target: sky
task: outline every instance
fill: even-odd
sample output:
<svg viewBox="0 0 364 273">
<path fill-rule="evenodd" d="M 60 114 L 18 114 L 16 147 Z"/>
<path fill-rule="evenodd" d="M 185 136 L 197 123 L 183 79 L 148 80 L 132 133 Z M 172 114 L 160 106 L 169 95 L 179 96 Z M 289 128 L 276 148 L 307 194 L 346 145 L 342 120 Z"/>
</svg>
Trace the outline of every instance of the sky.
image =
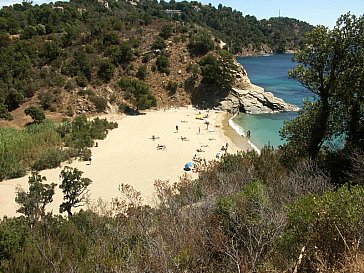
<svg viewBox="0 0 364 273">
<path fill-rule="evenodd" d="M 210 3 L 217 7 L 219 3 L 240 11 L 245 15 L 249 14 L 261 19 L 267 19 L 279 16 L 279 11 L 281 16 L 299 19 L 299 20 L 308 22 L 313 25 L 323 25 L 332 28 L 335 24 L 338 17 L 343 14 L 349 12 L 358 16 L 364 14 L 364 0 L 223 0 L 199 0 L 199 2 L 206 4 Z M 0 0 L 0 7 L 22 2 L 22 0 Z M 34 4 L 46 3 L 51 2 L 50 0 L 33 0 Z"/>
<path fill-rule="evenodd" d="M 202 0 L 201 2 L 206 4 L 210 3 L 216 6 L 220 3 L 226 6 L 228 6 L 240 11 L 245 15 L 253 15 L 259 19 L 268 19 L 272 17 L 279 17 L 279 11 L 281 16 L 286 17 L 295 18 L 309 23 L 313 25 L 323 25 L 332 28 L 336 23 L 337 18 L 341 15 L 350 11 L 351 13 L 358 16 L 364 14 L 364 0 L 239 0 L 227 0 L 223 1 L 215 0 Z"/>
</svg>

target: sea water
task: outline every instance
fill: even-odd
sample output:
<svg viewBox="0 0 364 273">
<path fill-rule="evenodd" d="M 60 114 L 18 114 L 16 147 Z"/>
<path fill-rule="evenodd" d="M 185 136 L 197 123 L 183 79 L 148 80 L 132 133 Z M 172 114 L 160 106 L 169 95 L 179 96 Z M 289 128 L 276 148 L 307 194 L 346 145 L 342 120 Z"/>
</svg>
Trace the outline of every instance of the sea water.
<svg viewBox="0 0 364 273">
<path fill-rule="evenodd" d="M 294 104 L 302 108 L 304 100 L 312 97 L 312 93 L 302 86 L 296 81 L 288 77 L 288 70 L 297 66 L 291 60 L 293 54 L 281 54 L 275 55 L 252 57 L 243 57 L 237 58 L 237 61 L 243 65 L 252 83 L 262 87 L 269 92 L 289 103 Z M 236 116 L 230 121 L 230 125 L 241 135 L 245 135 L 248 130 L 250 131 L 250 140 L 252 144 L 260 149 L 265 145 L 270 145 L 276 147 L 284 143 L 279 134 L 279 132 L 286 120 L 291 120 L 299 115 L 295 112 L 282 112 L 284 113 L 264 114 L 258 114 L 254 115 L 242 113 Z"/>
</svg>

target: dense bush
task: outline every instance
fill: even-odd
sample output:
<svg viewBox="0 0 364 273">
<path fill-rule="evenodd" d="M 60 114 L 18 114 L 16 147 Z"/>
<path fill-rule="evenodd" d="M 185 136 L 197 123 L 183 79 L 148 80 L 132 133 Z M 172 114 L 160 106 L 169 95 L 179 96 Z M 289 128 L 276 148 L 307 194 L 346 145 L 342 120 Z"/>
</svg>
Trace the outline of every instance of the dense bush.
<svg viewBox="0 0 364 273">
<path fill-rule="evenodd" d="M 168 39 L 172 34 L 173 28 L 171 24 L 166 24 L 161 27 L 160 35 L 159 33 L 159 35 L 165 39 Z"/>
<path fill-rule="evenodd" d="M 322 259 L 327 262 L 329 266 L 334 266 L 337 261 L 343 259 L 345 251 L 349 250 L 348 247 L 358 244 L 362 235 L 363 229 L 364 209 L 363 205 L 364 197 L 364 189 L 358 186 L 354 187 L 343 186 L 335 192 L 328 192 L 321 196 L 310 195 L 299 199 L 289 207 L 288 223 L 282 237 L 280 245 L 284 255 L 293 259 L 297 258 L 301 250 L 302 246 L 306 247 L 306 253 L 307 260 L 311 263 L 305 262 L 306 272 L 313 270 L 315 262 L 318 263 Z"/>
<path fill-rule="evenodd" d="M 94 146 L 94 139 L 103 139 L 107 136 L 107 131 L 117 127 L 117 123 L 108 122 L 107 120 L 97 118 L 91 121 L 87 121 L 86 117 L 76 117 L 75 121 L 68 121 L 61 124 L 57 124 L 49 122 L 37 123 L 31 125 L 21 130 L 17 130 L 12 128 L 0 128 L 0 156 L 0 180 L 24 176 L 28 168 L 32 166 L 35 170 L 58 166 L 60 162 L 66 160 L 70 157 L 82 156 L 85 148 Z M 65 150 L 59 150 L 63 141 L 69 148 Z"/>
<path fill-rule="evenodd" d="M 91 96 L 90 99 L 94 104 L 96 108 L 96 111 L 99 112 L 104 112 L 106 110 L 108 101 L 104 98 L 99 96 Z"/>
<path fill-rule="evenodd" d="M 71 157 L 70 156 L 67 150 L 63 150 L 59 148 L 55 147 L 51 147 L 51 148 L 47 150 L 42 154 L 38 160 L 33 163 L 31 167 L 35 170 L 37 171 L 59 167 L 61 163 L 69 159 Z"/>
<path fill-rule="evenodd" d="M 169 92 L 171 94 L 175 94 L 177 90 L 178 86 L 178 83 L 173 81 L 169 81 L 167 84 L 166 88 Z"/>
<path fill-rule="evenodd" d="M 8 110 L 6 106 L 2 104 L 0 104 L 0 119 L 11 120 L 12 120 L 12 117 Z"/>
<path fill-rule="evenodd" d="M 164 39 L 160 37 L 157 37 L 153 43 L 152 45 L 152 49 L 161 50 L 165 49 L 166 47 L 166 43 Z"/>
<path fill-rule="evenodd" d="M 124 77 L 118 83 L 121 88 L 127 93 L 131 95 L 133 104 L 139 109 L 141 110 L 146 109 L 153 107 L 155 107 L 157 102 L 155 97 L 150 93 L 149 88 L 143 81 L 138 80 Z"/>
<path fill-rule="evenodd" d="M 95 96 L 95 94 L 92 90 L 88 89 L 82 89 L 80 90 L 76 93 L 80 96 L 84 96 L 83 97 L 87 95 L 91 97 L 91 96 Z"/>
<path fill-rule="evenodd" d="M 147 66 L 145 65 L 141 65 L 143 66 L 140 66 L 137 72 L 136 77 L 141 80 L 145 80 L 147 76 L 148 72 L 147 71 Z"/>
<path fill-rule="evenodd" d="M 44 110 L 48 110 L 52 108 L 52 107 L 56 101 L 56 95 L 52 92 L 50 90 L 46 92 L 41 92 L 39 95 L 40 103 L 41 105 Z"/>
<path fill-rule="evenodd" d="M 44 110 L 41 108 L 34 106 L 28 106 L 24 111 L 25 114 L 31 116 L 34 122 L 42 122 L 45 118 Z"/>
<path fill-rule="evenodd" d="M 122 42 L 116 54 L 117 54 L 116 58 L 118 63 L 124 65 L 128 64 L 132 59 L 134 54 L 133 51 L 133 50 L 129 42 L 125 41 L 123 42 Z"/>
<path fill-rule="evenodd" d="M 112 79 L 114 72 L 115 67 L 114 66 L 109 60 L 103 60 L 100 65 L 98 72 L 98 76 L 102 81 L 107 83 L 108 82 Z"/>
<path fill-rule="evenodd" d="M 87 87 L 88 83 L 88 81 L 86 77 L 82 74 L 81 74 L 77 76 L 76 81 L 79 87 Z"/>
<path fill-rule="evenodd" d="M 170 74 L 169 64 L 169 60 L 167 56 L 163 55 L 160 55 L 156 60 L 156 66 L 158 70 L 159 71 L 168 75 Z"/>
<path fill-rule="evenodd" d="M 196 54 L 203 55 L 207 54 L 208 52 L 214 48 L 214 43 L 212 40 L 211 36 L 208 32 L 204 31 L 201 31 L 192 35 L 190 38 L 189 44 L 188 45 L 191 51 Z"/>
<path fill-rule="evenodd" d="M 121 103 L 118 108 L 119 112 L 121 113 L 128 114 L 132 112 L 132 110 L 127 104 L 123 103 Z"/>
<path fill-rule="evenodd" d="M 205 85 L 209 87 L 209 89 L 216 90 L 218 91 L 218 94 L 223 96 L 227 94 L 233 84 L 234 78 L 231 72 L 232 70 L 236 69 L 233 60 L 233 56 L 229 53 L 225 51 L 220 51 L 219 56 L 215 56 L 212 54 L 208 54 L 200 59 L 199 64 L 201 70 L 202 80 L 201 82 Z"/>
<path fill-rule="evenodd" d="M 0 141 L 2 144 L 0 148 L 0 180 L 17 177 L 25 175 L 26 166 L 27 167 L 31 166 L 34 162 L 40 158 L 41 154 L 45 153 L 50 147 L 60 145 L 61 139 L 59 135 L 55 131 L 55 124 L 46 122 L 44 123 L 34 124 L 24 129 L 20 130 L 8 128 L 0 128 Z"/>
</svg>

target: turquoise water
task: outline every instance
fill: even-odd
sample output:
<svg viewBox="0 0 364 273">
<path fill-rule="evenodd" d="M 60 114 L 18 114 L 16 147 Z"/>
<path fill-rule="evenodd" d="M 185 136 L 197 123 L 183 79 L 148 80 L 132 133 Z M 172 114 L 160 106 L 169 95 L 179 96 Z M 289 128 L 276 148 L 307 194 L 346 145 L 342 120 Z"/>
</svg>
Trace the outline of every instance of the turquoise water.
<svg viewBox="0 0 364 273">
<path fill-rule="evenodd" d="M 252 83 L 261 86 L 267 91 L 271 92 L 276 96 L 281 98 L 285 101 L 296 105 L 301 108 L 305 99 L 312 97 L 311 93 L 296 81 L 288 78 L 288 69 L 295 67 L 295 63 L 291 62 L 292 54 L 275 55 L 254 57 L 242 57 L 237 59 L 245 68 Z M 253 115 L 245 114 L 240 114 L 233 119 L 233 122 L 240 127 L 241 133 L 246 133 L 249 129 L 251 133 L 251 142 L 260 149 L 265 145 L 269 144 L 275 147 L 284 143 L 279 135 L 279 131 L 283 125 L 284 121 L 292 119 L 296 117 L 298 113 L 292 112 L 284 112 L 286 113 L 266 114 Z"/>
</svg>

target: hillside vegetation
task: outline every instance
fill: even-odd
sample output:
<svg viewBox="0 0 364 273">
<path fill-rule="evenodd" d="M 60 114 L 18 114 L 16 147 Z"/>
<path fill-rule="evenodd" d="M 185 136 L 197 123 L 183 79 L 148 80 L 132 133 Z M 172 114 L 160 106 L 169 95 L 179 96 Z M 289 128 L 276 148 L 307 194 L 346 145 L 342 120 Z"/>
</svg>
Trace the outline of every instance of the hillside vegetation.
<svg viewBox="0 0 364 273">
<path fill-rule="evenodd" d="M 304 33 L 312 28 L 308 24 L 287 18 L 275 18 L 259 21 L 254 16 L 244 16 L 239 12 L 220 6 L 216 8 L 195 2 L 174 2 L 140 1 L 136 4 L 123 1 L 78 1 L 51 4 L 33 5 L 25 2 L 8 7 L 3 7 L 0 11 L 0 60 L 2 64 L 0 71 L 0 119 L 7 120 L 16 119 L 12 122 L 0 121 L 0 125 L 24 125 L 24 101 L 30 105 L 37 105 L 46 110 L 46 116 L 51 117 L 51 112 L 59 112 L 66 116 L 84 113 L 102 112 L 114 105 L 122 105 L 120 109 L 135 111 L 152 107 L 164 107 L 194 103 L 205 102 L 207 90 L 229 88 L 229 83 L 220 82 L 210 83 L 207 89 L 205 84 L 200 84 L 205 74 L 219 75 L 224 70 L 219 63 L 223 64 L 233 57 L 223 52 L 216 52 L 223 40 L 226 44 L 224 49 L 232 53 L 253 52 L 281 52 L 288 49 L 297 49 L 302 47 Z M 119 85 L 121 78 L 137 79 L 145 83 L 145 89 L 140 83 L 132 88 Z M 200 58 L 211 52 L 210 59 L 200 64 Z M 179 10 L 177 14 L 169 14 L 165 11 L 172 9 Z M 216 93 L 209 91 L 211 97 L 217 100 Z M 207 66 L 209 71 L 201 66 Z"/>
</svg>

